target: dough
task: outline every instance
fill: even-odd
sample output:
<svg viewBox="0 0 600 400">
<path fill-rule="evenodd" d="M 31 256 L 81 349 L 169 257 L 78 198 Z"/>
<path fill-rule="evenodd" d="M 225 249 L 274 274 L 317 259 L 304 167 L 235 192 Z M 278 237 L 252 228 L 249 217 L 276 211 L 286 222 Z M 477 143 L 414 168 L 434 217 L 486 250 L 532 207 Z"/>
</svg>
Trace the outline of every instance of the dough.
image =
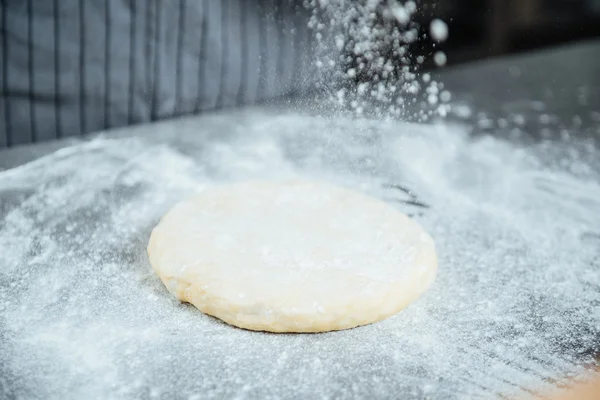
<svg viewBox="0 0 600 400">
<path fill-rule="evenodd" d="M 351 328 L 381 320 L 401 311 L 424 292 L 434 279 L 438 267 L 433 240 L 417 223 L 385 203 L 354 191 L 328 184 L 310 181 L 251 181 L 214 187 L 174 206 L 153 230 L 149 241 L 148 252 L 151 265 L 169 291 L 181 301 L 191 303 L 203 312 L 236 326 L 252 330 L 279 332 L 318 332 Z"/>
</svg>

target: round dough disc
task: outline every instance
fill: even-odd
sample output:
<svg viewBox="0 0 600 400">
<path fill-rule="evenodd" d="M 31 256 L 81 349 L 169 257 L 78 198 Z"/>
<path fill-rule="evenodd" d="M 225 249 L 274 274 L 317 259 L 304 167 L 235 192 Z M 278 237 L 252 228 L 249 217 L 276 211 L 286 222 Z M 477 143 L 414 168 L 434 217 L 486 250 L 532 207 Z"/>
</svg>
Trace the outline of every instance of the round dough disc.
<svg viewBox="0 0 600 400">
<path fill-rule="evenodd" d="M 399 312 L 422 294 L 433 281 L 438 266 L 433 240 L 418 224 L 384 202 L 345 188 L 312 181 L 252 181 L 214 187 L 174 206 L 152 232 L 148 247 L 149 262 L 170 292 L 182 301 L 191 303 L 203 312 L 236 326 L 252 330 L 279 332 L 318 332 L 345 329 L 375 322 Z"/>
</svg>

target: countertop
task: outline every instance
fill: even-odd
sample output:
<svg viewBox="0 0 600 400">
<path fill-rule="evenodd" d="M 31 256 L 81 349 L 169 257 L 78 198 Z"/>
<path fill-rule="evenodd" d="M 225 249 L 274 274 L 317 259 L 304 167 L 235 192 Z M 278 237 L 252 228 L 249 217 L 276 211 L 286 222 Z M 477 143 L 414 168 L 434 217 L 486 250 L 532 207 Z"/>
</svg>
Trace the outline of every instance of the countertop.
<svg viewBox="0 0 600 400">
<path fill-rule="evenodd" d="M 542 392 L 575 376 L 585 375 L 600 349 L 600 198 L 600 42 L 589 42 L 513 57 L 495 59 L 432 73 L 453 94 L 452 109 L 447 120 L 423 124 L 314 115 L 302 108 L 269 106 L 221 112 L 105 132 L 82 139 L 43 143 L 0 151 L 0 236 L 0 398 L 393 398 L 416 399 L 501 398 Z M 192 193 L 217 183 L 254 178 L 300 177 L 331 181 L 376 196 L 415 218 L 435 238 L 440 272 L 431 290 L 400 314 L 373 325 L 324 334 L 284 335 L 250 332 L 234 328 L 174 300 L 149 268 L 145 251 L 150 230 L 169 207 Z"/>
</svg>

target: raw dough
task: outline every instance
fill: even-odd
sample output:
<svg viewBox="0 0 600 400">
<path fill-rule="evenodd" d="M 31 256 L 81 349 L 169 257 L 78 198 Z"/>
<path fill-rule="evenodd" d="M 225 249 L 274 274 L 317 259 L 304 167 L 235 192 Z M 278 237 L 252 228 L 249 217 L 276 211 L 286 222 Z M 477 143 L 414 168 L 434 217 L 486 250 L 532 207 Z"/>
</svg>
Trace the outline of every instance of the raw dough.
<svg viewBox="0 0 600 400">
<path fill-rule="evenodd" d="M 438 266 L 433 241 L 417 223 L 383 202 L 351 190 L 313 181 L 253 181 L 214 187 L 178 204 L 166 214 L 151 234 L 148 249 L 150 263 L 170 292 L 182 301 L 191 303 L 203 312 L 245 329 L 277 332 L 318 332 L 345 329 L 378 321 L 397 313 L 421 295 L 433 281 Z"/>
</svg>

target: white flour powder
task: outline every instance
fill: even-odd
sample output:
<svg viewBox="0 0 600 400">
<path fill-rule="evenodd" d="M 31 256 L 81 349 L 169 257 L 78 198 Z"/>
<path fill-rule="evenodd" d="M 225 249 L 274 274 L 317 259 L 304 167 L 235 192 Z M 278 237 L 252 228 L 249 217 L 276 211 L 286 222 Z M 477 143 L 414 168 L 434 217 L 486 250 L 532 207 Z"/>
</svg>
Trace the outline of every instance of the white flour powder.
<svg viewBox="0 0 600 400">
<path fill-rule="evenodd" d="M 247 112 L 239 115 L 183 120 L 169 125 L 136 128 L 140 138 L 103 138 L 65 149 L 24 166 L 0 173 L 0 389 L 3 395 L 30 398 L 256 398 L 379 397 L 440 399 L 490 397 L 545 389 L 555 380 L 584 371 L 600 338 L 600 195 L 598 154 L 594 146 L 580 146 L 579 142 L 533 144 L 522 148 L 487 136 L 473 141 L 459 128 L 343 120 Z M 347 185 L 385 199 L 416 218 L 435 238 L 439 256 L 439 275 L 431 291 L 404 312 L 377 324 L 341 332 L 300 335 L 263 334 L 233 328 L 175 301 L 149 269 L 145 249 L 150 229 L 173 203 L 215 182 L 266 177 L 316 177 Z M 388 184 L 403 185 L 412 191 L 412 196 Z M 429 209 L 405 203 L 400 200 L 427 203 Z M 557 163 L 544 162 L 547 154 Z"/>
</svg>

